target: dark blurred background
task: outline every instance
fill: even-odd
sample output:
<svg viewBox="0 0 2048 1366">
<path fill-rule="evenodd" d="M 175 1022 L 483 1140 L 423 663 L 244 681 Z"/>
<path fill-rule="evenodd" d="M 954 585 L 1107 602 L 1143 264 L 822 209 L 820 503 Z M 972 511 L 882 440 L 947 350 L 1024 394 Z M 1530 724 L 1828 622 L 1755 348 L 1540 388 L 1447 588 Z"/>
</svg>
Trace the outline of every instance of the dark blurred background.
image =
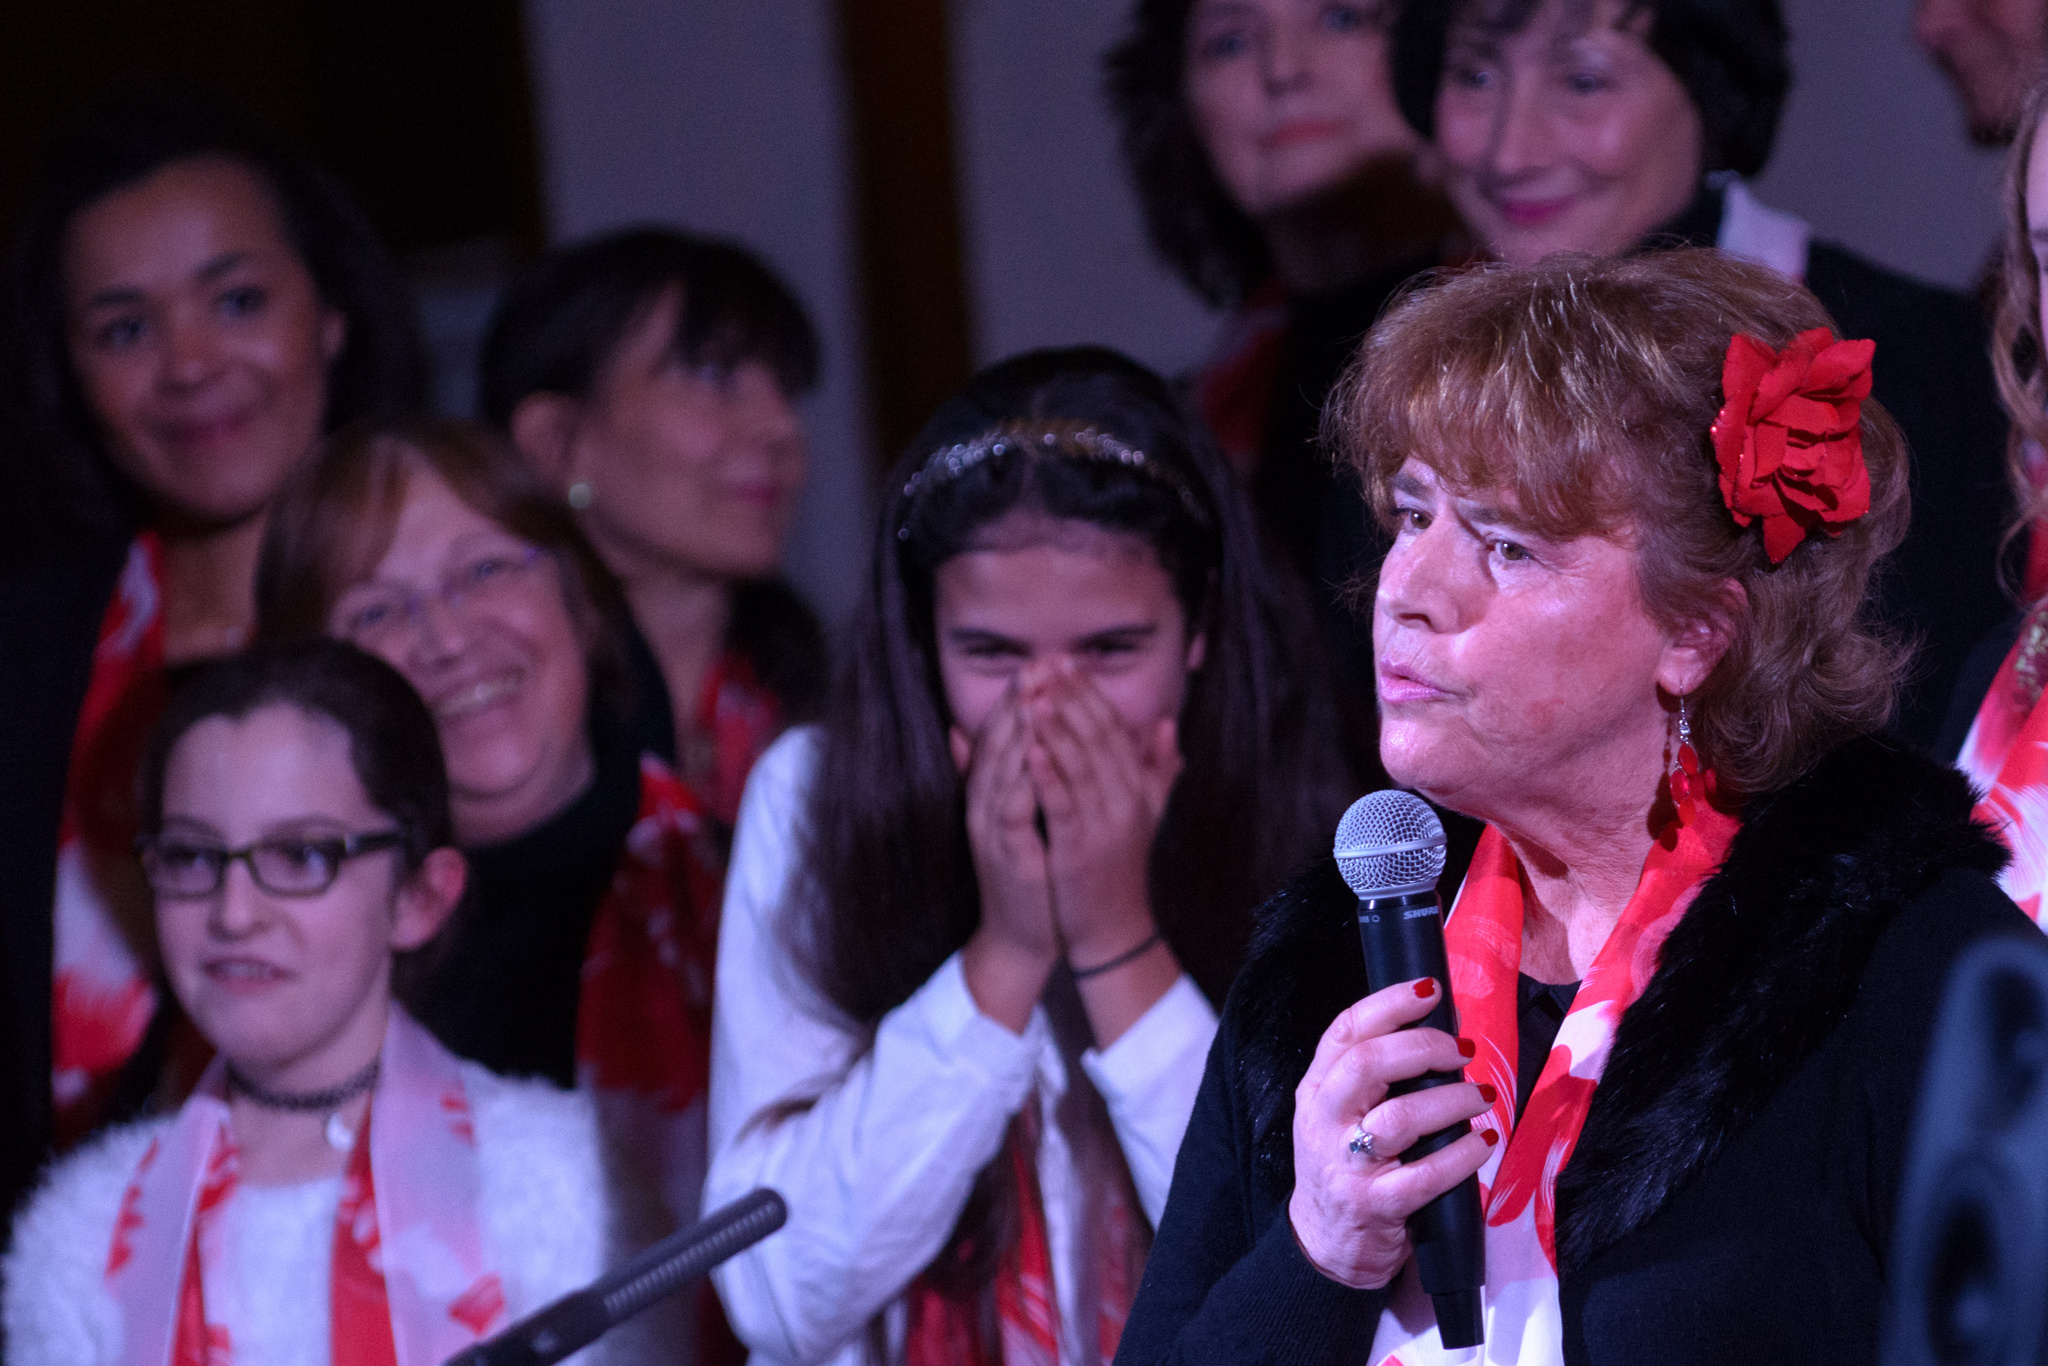
<svg viewBox="0 0 2048 1366">
<path fill-rule="evenodd" d="M 633 221 L 660 220 L 745 238 L 788 278 L 815 314 L 827 352 L 826 380 L 808 403 L 815 467 L 790 553 L 792 576 L 831 618 L 844 614 L 860 581 L 873 472 L 974 364 L 1030 345 L 1101 340 L 1174 372 L 1205 354 L 1216 320 L 1148 255 L 1100 91 L 1099 56 L 1124 24 L 1124 0 L 108 0 L 0 5 L 0 221 L 10 233 L 51 140 L 103 97 L 142 82 L 212 89 L 308 147 L 357 194 L 400 257 L 420 296 L 442 407 L 468 407 L 475 339 L 506 271 L 548 243 Z M 1909 0 L 1786 0 L 1798 82 L 1761 195 L 1882 263 L 1949 285 L 1972 286 L 1996 235 L 1997 156 L 1969 147 L 1952 94 L 1906 35 Z"/>
</svg>

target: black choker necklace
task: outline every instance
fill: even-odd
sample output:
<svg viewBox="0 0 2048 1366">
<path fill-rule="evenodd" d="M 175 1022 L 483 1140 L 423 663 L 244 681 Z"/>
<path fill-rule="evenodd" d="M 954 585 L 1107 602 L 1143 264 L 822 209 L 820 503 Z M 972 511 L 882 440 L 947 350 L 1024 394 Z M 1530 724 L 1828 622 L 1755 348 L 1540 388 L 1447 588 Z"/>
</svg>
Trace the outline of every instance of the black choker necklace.
<svg viewBox="0 0 2048 1366">
<path fill-rule="evenodd" d="M 375 1059 L 352 1077 L 337 1086 L 316 1092 L 294 1093 L 270 1091 L 250 1081 L 231 1064 L 227 1066 L 226 1075 L 230 1092 L 244 1097 L 265 1108 L 302 1113 L 332 1112 L 354 1098 L 367 1092 L 376 1084 L 382 1059 Z"/>
</svg>

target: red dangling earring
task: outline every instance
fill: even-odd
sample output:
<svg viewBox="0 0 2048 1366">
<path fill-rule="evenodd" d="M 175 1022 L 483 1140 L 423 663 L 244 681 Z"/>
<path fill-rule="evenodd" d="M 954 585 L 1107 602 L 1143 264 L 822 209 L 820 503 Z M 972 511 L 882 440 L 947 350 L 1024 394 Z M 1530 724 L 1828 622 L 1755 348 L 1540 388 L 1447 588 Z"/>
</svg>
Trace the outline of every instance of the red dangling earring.
<svg viewBox="0 0 2048 1366">
<path fill-rule="evenodd" d="M 1697 803 L 1703 785 L 1698 754 L 1691 744 L 1688 701 L 1686 695 L 1680 694 L 1677 724 L 1677 742 L 1674 767 L 1667 776 L 1667 787 L 1679 827 L 1690 825 L 1697 815 Z"/>
</svg>

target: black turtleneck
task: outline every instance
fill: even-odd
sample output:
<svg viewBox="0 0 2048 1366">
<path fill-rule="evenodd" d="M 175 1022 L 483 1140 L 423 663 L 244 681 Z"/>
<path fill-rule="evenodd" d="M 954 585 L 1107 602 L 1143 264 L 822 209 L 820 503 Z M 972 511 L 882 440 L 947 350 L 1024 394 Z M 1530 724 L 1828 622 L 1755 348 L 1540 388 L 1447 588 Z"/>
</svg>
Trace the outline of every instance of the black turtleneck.
<svg viewBox="0 0 2048 1366">
<path fill-rule="evenodd" d="M 1579 988 L 1579 982 L 1552 984 L 1539 982 L 1524 973 L 1518 976 L 1518 1039 L 1516 1117 L 1518 1122 L 1555 1045 L 1556 1036 Z"/>
<path fill-rule="evenodd" d="M 575 1081 L 575 1038 L 581 971 L 596 906 L 611 879 L 639 805 L 638 751 L 625 727 L 592 720 L 595 775 L 591 784 L 569 807 L 531 831 L 497 844 L 466 850 L 470 867 L 469 889 L 430 970 L 408 995 L 408 1008 L 452 1051 L 502 1073 L 544 1076 L 566 1087 Z"/>
</svg>

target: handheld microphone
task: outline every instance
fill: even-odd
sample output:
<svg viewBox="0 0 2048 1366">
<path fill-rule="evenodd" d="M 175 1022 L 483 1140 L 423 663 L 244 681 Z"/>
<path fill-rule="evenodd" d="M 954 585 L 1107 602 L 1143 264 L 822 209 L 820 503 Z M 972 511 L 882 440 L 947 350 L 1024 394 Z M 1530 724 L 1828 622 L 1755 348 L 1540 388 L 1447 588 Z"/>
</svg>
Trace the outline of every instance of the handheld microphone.
<svg viewBox="0 0 2048 1366">
<path fill-rule="evenodd" d="M 762 1187 L 658 1243 L 588 1287 L 566 1295 L 495 1336 L 452 1357 L 444 1366 L 549 1366 L 576 1351 L 784 1225 L 788 1208 L 779 1193 Z"/>
<path fill-rule="evenodd" d="M 1350 807 L 1338 826 L 1334 852 L 1341 874 L 1358 899 L 1358 921 L 1370 989 L 1377 991 L 1400 981 L 1430 977 L 1441 987 L 1441 998 L 1429 1015 L 1408 1028 L 1431 1027 L 1456 1036 L 1457 1026 L 1436 884 L 1446 863 L 1446 837 L 1440 821 L 1427 804 L 1405 791 L 1385 790 L 1366 795 Z M 1476 1174 L 1430 1202 L 1408 1220 L 1421 1285 L 1432 1299 L 1445 1348 L 1470 1348 L 1483 1342 L 1481 1287 L 1485 1280 L 1483 1227 Z M 1405 1163 L 1441 1150 L 1472 1130 L 1468 1121 L 1422 1137 L 1399 1157 Z M 1458 1072 L 1434 1072 L 1393 1084 L 1388 1093 L 1395 1096 L 1463 1081 Z"/>
</svg>

